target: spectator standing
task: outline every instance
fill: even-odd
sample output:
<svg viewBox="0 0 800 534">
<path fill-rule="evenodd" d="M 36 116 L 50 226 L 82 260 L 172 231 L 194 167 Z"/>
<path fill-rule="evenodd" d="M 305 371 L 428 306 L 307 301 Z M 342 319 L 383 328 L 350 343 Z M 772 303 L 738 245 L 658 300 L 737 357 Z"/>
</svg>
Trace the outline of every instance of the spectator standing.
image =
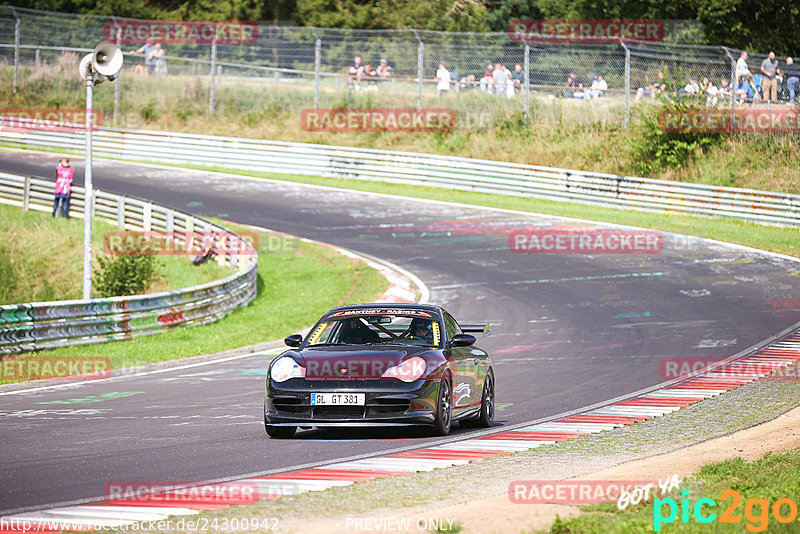
<svg viewBox="0 0 800 534">
<path fill-rule="evenodd" d="M 786 65 L 784 71 L 787 87 L 789 91 L 790 103 L 794 103 L 798 86 L 800 83 L 800 70 L 795 64 L 792 57 L 786 57 Z"/>
<path fill-rule="evenodd" d="M 492 64 L 488 64 L 486 69 L 480 82 L 481 91 L 491 93 L 493 88 L 493 68 Z"/>
<path fill-rule="evenodd" d="M 497 63 L 493 72 L 492 71 L 493 82 L 495 89 L 495 94 L 500 95 L 505 94 L 506 90 L 506 85 L 508 81 L 508 74 L 505 68 L 501 63 Z"/>
<path fill-rule="evenodd" d="M 605 95 L 605 93 L 608 89 L 607 83 L 602 75 L 598 75 L 596 79 L 592 83 L 591 88 L 589 92 L 589 97 L 597 99 L 598 98 Z"/>
<path fill-rule="evenodd" d="M 521 92 L 524 84 L 524 78 L 521 64 L 515 64 L 511 77 L 513 85 L 517 92 Z"/>
<path fill-rule="evenodd" d="M 69 165 L 69 158 L 62 158 L 56 169 L 56 183 L 54 193 L 54 202 L 52 216 L 56 217 L 59 205 L 61 203 L 62 214 L 65 218 L 70 219 L 69 212 L 69 202 L 71 194 L 71 187 L 74 175 L 74 168 Z"/>
<path fill-rule="evenodd" d="M 438 80 L 436 92 L 436 96 L 437 98 L 441 97 L 442 92 L 447 93 L 450 87 L 450 74 L 446 67 L 444 62 L 440 62 L 436 75 L 437 80 Z"/>
<path fill-rule="evenodd" d="M 157 50 L 155 41 L 152 37 L 146 38 L 146 43 L 136 50 L 131 51 L 132 54 L 144 53 L 146 71 L 147 75 L 154 75 L 157 61 L 153 54 Z"/>
<path fill-rule="evenodd" d="M 778 82 L 776 77 L 780 72 L 779 65 L 774 52 L 770 52 L 767 58 L 762 61 L 761 68 L 761 72 L 763 76 L 761 87 L 763 97 L 765 100 L 777 102 L 777 88 Z"/>
<path fill-rule="evenodd" d="M 742 77 L 749 81 L 751 76 L 750 70 L 747 61 L 749 56 L 747 52 L 743 51 L 737 61 L 735 71 L 737 79 L 737 84 L 740 85 L 742 84 Z"/>
<path fill-rule="evenodd" d="M 155 58 L 156 62 L 155 69 L 155 74 L 157 78 L 162 79 L 166 77 L 167 73 L 167 65 L 165 55 L 165 51 L 160 43 L 156 43 L 156 49 L 150 54 Z"/>
<path fill-rule="evenodd" d="M 506 89 L 505 93 L 507 98 L 513 98 L 515 93 L 515 89 L 512 71 L 507 68 L 509 67 L 503 66 L 504 70 L 507 76 L 507 80 Z"/>
</svg>

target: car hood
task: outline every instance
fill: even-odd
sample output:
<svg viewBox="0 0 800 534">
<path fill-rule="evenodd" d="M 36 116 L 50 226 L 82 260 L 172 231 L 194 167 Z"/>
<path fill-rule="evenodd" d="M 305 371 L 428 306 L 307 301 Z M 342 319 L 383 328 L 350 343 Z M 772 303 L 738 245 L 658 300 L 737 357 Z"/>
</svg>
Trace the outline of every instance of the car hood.
<svg viewBox="0 0 800 534">
<path fill-rule="evenodd" d="M 414 356 L 423 356 L 431 352 L 431 347 L 401 346 L 378 347 L 372 346 L 353 346 L 341 347 L 326 346 L 322 347 L 309 347 L 297 352 L 301 355 L 306 369 L 306 379 L 315 380 L 358 378 L 364 379 L 371 378 L 376 379 L 381 377 L 386 370 L 399 364 L 405 360 Z"/>
</svg>

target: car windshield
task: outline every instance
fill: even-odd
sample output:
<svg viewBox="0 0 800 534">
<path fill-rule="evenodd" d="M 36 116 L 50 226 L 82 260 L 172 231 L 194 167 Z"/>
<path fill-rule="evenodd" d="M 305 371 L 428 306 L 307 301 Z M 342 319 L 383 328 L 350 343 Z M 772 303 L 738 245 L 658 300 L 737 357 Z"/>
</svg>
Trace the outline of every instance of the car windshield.
<svg viewBox="0 0 800 534">
<path fill-rule="evenodd" d="M 410 310 L 399 313 L 389 311 L 367 310 L 335 312 L 318 324 L 308 339 L 308 346 L 329 345 L 363 345 L 378 344 L 432 346 L 438 346 L 441 338 L 439 324 L 434 319 L 432 313 Z"/>
</svg>

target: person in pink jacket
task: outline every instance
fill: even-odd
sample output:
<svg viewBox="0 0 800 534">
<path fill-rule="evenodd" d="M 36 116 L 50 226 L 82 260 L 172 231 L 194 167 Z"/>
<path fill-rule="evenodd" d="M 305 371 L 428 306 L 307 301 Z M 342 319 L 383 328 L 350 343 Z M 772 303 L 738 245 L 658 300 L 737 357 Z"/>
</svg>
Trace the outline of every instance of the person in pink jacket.
<svg viewBox="0 0 800 534">
<path fill-rule="evenodd" d="M 70 166 L 68 158 L 62 158 L 56 170 L 56 176 L 55 195 L 52 216 L 56 218 L 59 204 L 61 201 L 62 212 L 63 216 L 69 219 L 69 201 L 71 193 L 71 189 L 74 173 L 74 168 Z"/>
</svg>

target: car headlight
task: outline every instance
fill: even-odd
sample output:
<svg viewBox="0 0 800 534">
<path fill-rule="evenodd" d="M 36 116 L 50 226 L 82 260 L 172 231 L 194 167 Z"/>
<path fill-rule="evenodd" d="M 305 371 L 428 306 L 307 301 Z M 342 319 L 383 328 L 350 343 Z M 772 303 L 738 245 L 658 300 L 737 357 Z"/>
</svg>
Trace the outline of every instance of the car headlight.
<svg viewBox="0 0 800 534">
<path fill-rule="evenodd" d="M 405 382 L 411 382 L 420 378 L 425 373 L 427 365 L 424 358 L 416 356 L 406 360 L 397 366 L 391 367 L 382 374 L 382 378 L 396 378 Z"/>
<path fill-rule="evenodd" d="M 283 382 L 291 378 L 304 378 L 306 369 L 298 364 L 292 357 L 284 356 L 279 358 L 271 365 L 270 377 L 276 382 Z"/>
</svg>

